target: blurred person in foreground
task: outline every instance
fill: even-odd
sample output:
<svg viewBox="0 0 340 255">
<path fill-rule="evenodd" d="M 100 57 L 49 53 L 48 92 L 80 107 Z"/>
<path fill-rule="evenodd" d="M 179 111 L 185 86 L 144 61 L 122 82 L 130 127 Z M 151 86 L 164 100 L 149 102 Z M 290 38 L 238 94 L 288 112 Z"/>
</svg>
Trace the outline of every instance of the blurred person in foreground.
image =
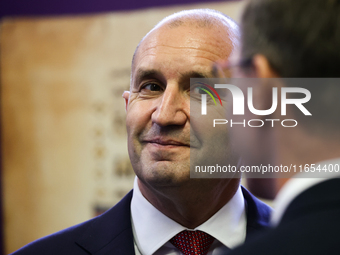
<svg viewBox="0 0 340 255">
<path fill-rule="evenodd" d="M 274 188 L 261 193 L 277 195 L 274 204 L 275 210 L 271 219 L 272 228 L 232 251 L 229 255 L 254 254 L 267 255 L 340 254 L 339 245 L 340 213 L 340 174 L 339 170 L 340 160 L 340 84 L 338 79 L 327 79 L 340 76 L 340 0 L 251 0 L 246 6 L 241 19 L 241 48 L 229 65 L 234 67 L 232 72 L 234 77 L 258 78 L 263 80 L 254 91 L 253 100 L 257 102 L 257 109 L 269 109 L 272 104 L 272 85 L 281 84 L 279 90 L 290 86 L 299 87 L 299 83 L 308 82 L 305 88 L 311 92 L 311 100 L 303 106 L 311 112 L 312 116 L 304 116 L 295 105 L 287 106 L 287 114 L 284 119 L 296 119 L 299 125 L 288 129 L 279 125 L 274 128 L 270 125 L 254 128 L 239 128 L 230 130 L 232 138 L 246 165 L 261 166 L 270 164 L 274 166 L 297 166 L 297 171 L 284 174 L 284 178 L 273 178 L 264 180 L 253 178 L 251 186 L 256 187 L 259 181 L 264 189 L 264 181 L 269 182 L 267 187 Z M 277 110 L 269 116 L 257 116 L 256 119 L 282 119 L 281 112 Z M 284 79 L 283 78 L 310 78 L 308 79 Z M 318 79 L 312 77 L 328 78 Z"/>
<path fill-rule="evenodd" d="M 19 255 L 26 254 L 73 254 L 111 254 L 131 255 L 136 254 L 190 254 L 213 255 L 224 254 L 237 245 L 243 242 L 250 235 L 268 226 L 269 216 L 271 209 L 251 195 L 247 190 L 240 186 L 240 178 L 220 179 L 190 179 L 190 163 L 199 165 L 206 160 L 215 160 L 226 165 L 238 159 L 235 155 L 221 155 L 219 148 L 229 147 L 228 141 L 223 138 L 224 134 L 205 132 L 205 123 L 193 124 L 190 118 L 190 100 L 196 90 L 192 91 L 190 87 L 190 78 L 204 77 L 208 78 L 215 76 L 212 68 L 214 62 L 227 59 L 238 43 L 238 26 L 231 19 L 216 11 L 210 10 L 192 10 L 177 13 L 164 19 L 144 37 L 137 47 L 133 58 L 130 90 L 123 93 L 126 104 L 126 120 L 129 156 L 136 175 L 133 191 L 127 194 L 119 203 L 102 215 L 86 222 L 41 239 L 26 246 L 13 254 Z M 215 114 L 222 118 L 222 107 Z M 194 162 L 190 162 L 190 152 L 194 157 Z"/>
</svg>

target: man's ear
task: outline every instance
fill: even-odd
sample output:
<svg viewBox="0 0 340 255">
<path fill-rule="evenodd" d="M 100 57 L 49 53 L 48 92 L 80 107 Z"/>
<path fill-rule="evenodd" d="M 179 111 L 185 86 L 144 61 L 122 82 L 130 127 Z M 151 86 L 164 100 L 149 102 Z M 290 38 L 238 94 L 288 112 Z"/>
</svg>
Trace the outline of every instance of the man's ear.
<svg viewBox="0 0 340 255">
<path fill-rule="evenodd" d="M 279 77 L 277 73 L 272 69 L 268 60 L 265 56 L 258 54 L 253 57 L 253 64 L 257 78 L 277 78 Z"/>
<path fill-rule="evenodd" d="M 126 111 L 127 111 L 129 99 L 130 93 L 130 91 L 124 91 L 122 95 L 123 99 L 124 97 L 125 103 L 125 107 Z"/>
<path fill-rule="evenodd" d="M 253 65 L 256 76 L 259 80 L 260 85 L 254 91 L 254 100 L 256 100 L 256 104 L 260 110 L 261 109 L 266 110 L 271 108 L 273 103 L 273 90 L 275 87 L 279 91 L 278 84 L 275 80 L 270 78 L 277 78 L 279 77 L 275 71 L 271 67 L 266 57 L 262 55 L 255 55 L 253 58 Z M 271 116 L 263 115 L 263 120 Z"/>
</svg>

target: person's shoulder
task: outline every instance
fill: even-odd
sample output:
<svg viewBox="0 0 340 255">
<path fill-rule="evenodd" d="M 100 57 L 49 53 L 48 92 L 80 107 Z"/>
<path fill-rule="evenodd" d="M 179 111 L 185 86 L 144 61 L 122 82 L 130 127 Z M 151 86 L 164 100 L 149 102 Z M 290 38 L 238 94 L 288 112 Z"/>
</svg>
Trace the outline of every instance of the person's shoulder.
<svg viewBox="0 0 340 255">
<path fill-rule="evenodd" d="M 246 255 L 250 254 L 259 255 L 287 255 L 285 254 L 294 255 L 307 254 L 311 255 L 324 254 L 332 255 L 339 254 L 338 249 L 338 236 L 337 234 L 340 228 L 340 222 L 338 221 L 339 209 L 332 208 L 330 212 L 326 206 L 317 208 L 318 209 L 307 208 L 309 212 L 294 210 L 294 216 L 280 223 L 278 226 L 261 231 L 247 239 L 245 243 L 231 251 L 229 255 Z"/>
<path fill-rule="evenodd" d="M 93 247 L 97 246 L 98 247 L 118 235 L 122 232 L 128 229 L 131 229 L 130 214 L 130 205 L 132 194 L 132 190 L 117 204 L 106 212 L 101 215 L 84 222 L 76 225 L 39 239 L 30 243 L 10 255 L 26 255 L 37 254 L 42 255 L 46 254 L 51 255 L 84 255 L 89 253 L 83 247 L 89 246 Z"/>
<path fill-rule="evenodd" d="M 20 249 L 11 254 L 14 255 L 49 254 L 51 255 L 58 254 L 88 254 L 84 251 L 80 250 L 78 245 L 76 243 L 76 239 L 83 233 L 87 230 L 90 225 L 97 220 L 97 217 L 90 220 L 57 232 L 47 236 L 43 237 L 24 246 Z"/>
<path fill-rule="evenodd" d="M 287 225 L 281 225 L 280 227 L 272 228 L 268 228 L 262 231 L 261 231 L 247 239 L 244 244 L 241 245 L 232 250 L 228 255 L 246 255 L 250 254 L 255 255 L 287 255 L 310 254 L 304 252 L 299 246 L 299 242 L 302 241 L 292 230 L 293 224 L 289 224 Z"/>
<path fill-rule="evenodd" d="M 334 255 L 339 254 L 338 247 L 338 238 L 335 231 L 336 226 L 331 230 L 327 232 L 331 227 L 332 223 L 330 223 L 324 229 L 320 229 L 313 226 L 313 222 L 309 218 L 311 217 L 306 217 L 306 219 L 300 219 L 280 225 L 278 227 L 264 231 L 253 236 L 241 246 L 237 247 L 228 253 L 228 255 L 250 255 L 248 254 L 257 255 L 298 255 L 303 254 L 316 255 L 321 254 Z"/>
<path fill-rule="evenodd" d="M 237 247 L 228 253 L 228 255 L 246 255 L 250 254 L 257 255 L 264 255 L 283 254 L 278 251 L 280 251 L 279 246 L 272 250 L 273 246 L 278 245 L 276 238 L 273 235 L 273 233 L 271 229 L 267 229 L 266 231 L 260 232 L 256 235 L 252 236 L 252 238 L 247 240 L 246 241 L 245 243 L 238 247 Z M 275 236 L 275 231 L 274 234 Z M 268 240 L 271 239 L 270 241 Z"/>
</svg>

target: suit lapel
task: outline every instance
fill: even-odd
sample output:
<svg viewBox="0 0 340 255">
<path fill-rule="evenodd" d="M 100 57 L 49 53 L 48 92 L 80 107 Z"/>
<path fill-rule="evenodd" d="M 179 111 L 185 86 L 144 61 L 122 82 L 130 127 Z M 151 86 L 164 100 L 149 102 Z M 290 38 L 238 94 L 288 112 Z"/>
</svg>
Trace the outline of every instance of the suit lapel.
<svg viewBox="0 0 340 255">
<path fill-rule="evenodd" d="M 270 217 L 272 210 L 270 207 L 255 197 L 246 189 L 242 186 L 242 192 L 245 200 L 247 216 L 247 233 L 246 240 L 248 240 L 251 235 L 255 234 L 259 231 L 266 229 L 269 227 Z"/>
<path fill-rule="evenodd" d="M 130 206 L 132 195 L 132 191 L 130 191 L 118 204 L 103 214 L 94 219 L 91 224 L 80 238 L 75 242 L 81 247 L 92 254 L 99 255 L 113 254 L 118 255 L 134 255 L 134 246 L 132 229 L 130 217 Z"/>
</svg>

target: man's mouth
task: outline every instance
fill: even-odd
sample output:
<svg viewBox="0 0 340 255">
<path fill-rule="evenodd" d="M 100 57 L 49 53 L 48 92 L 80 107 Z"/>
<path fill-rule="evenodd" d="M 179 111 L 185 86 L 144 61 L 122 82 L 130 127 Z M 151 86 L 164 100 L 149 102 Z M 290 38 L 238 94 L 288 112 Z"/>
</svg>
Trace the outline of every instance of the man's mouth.
<svg viewBox="0 0 340 255">
<path fill-rule="evenodd" d="M 190 143 L 188 143 L 172 139 L 167 138 L 163 138 L 160 137 L 158 138 L 147 139 L 142 142 L 153 144 L 153 145 L 166 146 L 172 147 L 183 146 L 190 147 Z"/>
</svg>

